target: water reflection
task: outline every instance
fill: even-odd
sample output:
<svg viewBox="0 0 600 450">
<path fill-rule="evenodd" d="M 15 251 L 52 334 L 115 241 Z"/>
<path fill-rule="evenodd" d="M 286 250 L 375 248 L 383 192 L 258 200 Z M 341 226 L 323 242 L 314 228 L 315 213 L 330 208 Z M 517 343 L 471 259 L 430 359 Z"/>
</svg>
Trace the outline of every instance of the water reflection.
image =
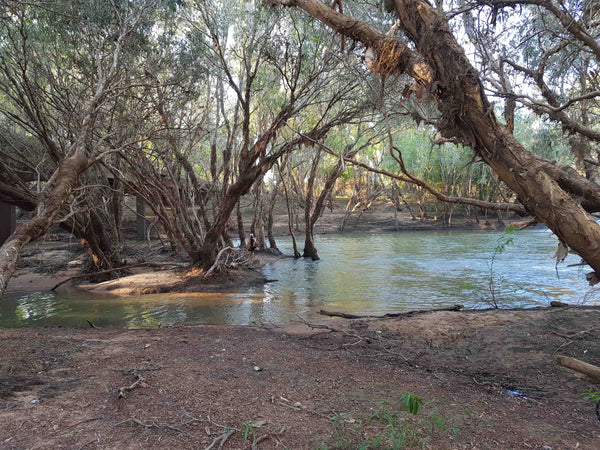
<svg viewBox="0 0 600 450">
<path fill-rule="evenodd" d="M 572 303 L 600 303 L 595 292 L 590 293 L 584 278 L 585 269 L 567 267 L 563 264 L 555 271 L 554 254 L 557 240 L 543 230 L 529 230 L 516 234 L 514 244 L 495 259 L 493 275 L 490 271 L 490 261 L 500 233 L 472 232 L 415 232 L 355 235 L 328 235 L 318 237 L 317 243 L 322 261 L 286 258 L 268 265 L 263 269 L 266 277 L 278 281 L 232 293 L 174 294 L 158 294 L 124 298 L 86 296 L 76 291 L 59 293 L 6 294 L 0 302 L 0 326 L 9 327 L 34 326 L 87 326 L 87 320 L 99 326 L 113 325 L 129 328 L 139 328 L 185 324 L 221 324 L 278 323 L 296 320 L 298 316 L 313 319 L 321 308 L 373 314 L 445 306 L 461 303 L 468 307 L 487 307 L 491 301 L 490 276 L 494 282 L 494 299 L 503 306 L 528 307 L 547 304 L 554 299 Z M 284 240 L 279 243 L 285 253 L 291 254 L 291 243 Z M 567 263 L 578 263 L 577 257 L 569 256 Z"/>
</svg>

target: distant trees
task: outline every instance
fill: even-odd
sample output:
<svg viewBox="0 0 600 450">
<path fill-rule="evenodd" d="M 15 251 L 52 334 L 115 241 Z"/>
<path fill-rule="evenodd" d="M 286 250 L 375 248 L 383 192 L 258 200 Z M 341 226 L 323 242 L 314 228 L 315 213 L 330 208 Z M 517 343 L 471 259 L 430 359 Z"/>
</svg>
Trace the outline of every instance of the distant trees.
<svg viewBox="0 0 600 450">
<path fill-rule="evenodd" d="M 322 140 L 333 129 L 360 115 L 364 107 L 356 94 L 354 78 L 348 76 L 343 61 L 330 51 L 321 31 L 289 12 L 274 12 L 241 2 L 197 2 L 183 5 L 178 2 L 56 2 L 50 5 L 10 1 L 0 20 L 5 38 L 1 40 L 0 81 L 0 126 L 6 131 L 1 142 L 0 191 L 1 199 L 37 212 L 34 220 L 22 225 L 5 244 L 0 258 L 1 292 L 14 270 L 20 248 L 56 223 L 71 230 L 89 249 L 96 270 L 119 266 L 122 241 L 120 232 L 124 193 L 133 193 L 146 201 L 167 235 L 173 249 L 184 249 L 192 263 L 210 268 L 220 247 L 229 241 L 226 226 L 241 197 L 265 177 L 281 157 L 303 146 Z"/>
<path fill-rule="evenodd" d="M 370 69 L 385 78 L 398 74 L 407 74 L 414 81 L 405 91 L 406 96 L 414 93 L 419 101 L 428 100 L 440 113 L 431 123 L 436 126 L 442 138 L 471 147 L 476 155 L 488 164 L 503 182 L 514 192 L 527 211 L 553 230 L 562 243 L 576 251 L 596 272 L 600 274 L 600 228 L 587 211 L 596 211 L 600 205 L 599 186 L 569 167 L 561 166 L 536 156 L 524 148 L 512 133 L 510 101 L 504 109 L 508 114 L 508 126 L 497 121 L 493 106 L 486 95 L 483 81 L 452 32 L 450 19 L 466 11 L 488 8 L 491 23 L 496 23 L 498 10 L 516 5 L 532 5 L 543 8 L 554 16 L 559 36 L 567 36 L 558 47 L 573 45 L 587 55 L 592 63 L 584 72 L 594 72 L 599 54 L 597 41 L 596 6 L 585 2 L 575 2 L 558 6 L 549 0 L 474 3 L 459 7 L 458 11 L 444 12 L 444 2 L 438 2 L 435 7 L 423 0 L 393 0 L 393 10 L 398 19 L 397 27 L 403 34 L 397 38 L 395 31 L 388 36 L 367 23 L 343 15 L 317 0 L 292 0 L 277 2 L 271 2 L 300 8 L 339 34 L 364 44 L 376 57 L 371 59 Z M 565 110 L 580 101 L 596 98 L 596 92 L 586 92 L 564 102 L 553 97 L 540 70 L 527 72 L 513 65 L 515 69 L 527 74 L 537 85 L 545 98 L 546 105 L 539 106 L 539 102 L 532 103 L 531 107 L 539 107 L 554 120 L 559 120 L 565 129 L 590 139 L 598 136 L 594 127 L 565 116 Z M 548 61 L 556 52 L 543 43 L 540 47 L 546 56 L 541 62 Z M 587 22 L 579 13 L 587 9 L 591 21 Z"/>
</svg>

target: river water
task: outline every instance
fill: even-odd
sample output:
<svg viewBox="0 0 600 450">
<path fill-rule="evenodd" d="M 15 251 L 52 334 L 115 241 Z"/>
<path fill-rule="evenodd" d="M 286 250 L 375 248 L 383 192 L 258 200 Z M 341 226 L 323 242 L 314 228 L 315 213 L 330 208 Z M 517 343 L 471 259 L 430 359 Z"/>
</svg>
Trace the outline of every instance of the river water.
<svg viewBox="0 0 600 450">
<path fill-rule="evenodd" d="M 380 314 L 461 304 L 468 308 L 489 308 L 494 301 L 502 307 L 531 307 L 547 305 L 552 300 L 581 304 L 600 304 L 600 291 L 591 290 L 585 281 L 586 267 L 566 267 L 580 261 L 574 254 L 556 268 L 553 256 L 556 250 L 556 239 L 546 230 L 526 230 L 514 234 L 514 241 L 502 254 L 494 251 L 507 235 L 498 232 L 448 231 L 422 231 L 370 234 L 335 234 L 318 236 L 316 243 L 322 260 L 315 262 L 305 259 L 285 258 L 264 266 L 263 271 L 267 278 L 278 280 L 259 287 L 243 288 L 236 292 L 201 294 L 157 294 L 126 298 L 87 296 L 75 291 L 66 292 L 8 293 L 0 299 L 0 327 L 56 326 L 88 326 L 87 320 L 98 326 L 116 326 L 130 328 L 169 326 L 184 324 L 243 324 L 288 323 L 301 317 L 310 320 L 318 316 L 319 309 L 357 313 Z M 291 242 L 283 238 L 278 244 L 284 253 L 291 254 Z"/>
</svg>

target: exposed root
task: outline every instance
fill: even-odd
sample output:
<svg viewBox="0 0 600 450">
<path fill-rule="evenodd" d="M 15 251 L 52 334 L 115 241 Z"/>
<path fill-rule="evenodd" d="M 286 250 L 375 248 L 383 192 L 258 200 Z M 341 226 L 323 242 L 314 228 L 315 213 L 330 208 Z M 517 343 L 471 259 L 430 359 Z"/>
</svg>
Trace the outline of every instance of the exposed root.
<svg viewBox="0 0 600 450">
<path fill-rule="evenodd" d="M 204 274 L 204 278 L 208 277 L 212 274 L 235 269 L 255 267 L 257 264 L 257 260 L 252 252 L 249 252 L 244 249 L 239 249 L 228 246 L 219 251 L 215 260 L 215 261 L 208 271 Z"/>
</svg>

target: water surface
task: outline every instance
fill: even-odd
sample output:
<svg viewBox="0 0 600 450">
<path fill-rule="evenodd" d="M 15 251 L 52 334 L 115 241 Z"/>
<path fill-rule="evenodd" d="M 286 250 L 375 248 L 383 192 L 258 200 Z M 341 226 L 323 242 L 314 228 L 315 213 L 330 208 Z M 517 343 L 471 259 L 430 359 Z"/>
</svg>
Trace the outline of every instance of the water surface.
<svg viewBox="0 0 600 450">
<path fill-rule="evenodd" d="M 325 235 L 316 237 L 321 261 L 285 258 L 264 266 L 263 271 L 267 278 L 278 280 L 264 286 L 240 289 L 236 292 L 192 294 L 157 294 L 124 298 L 87 296 L 75 291 L 64 292 L 8 293 L 0 301 L 0 326 L 11 327 L 34 326 L 88 326 L 87 320 L 98 326 L 112 325 L 131 328 L 193 324 L 225 324 L 286 323 L 301 318 L 314 319 L 321 308 L 356 313 L 380 314 L 461 304 L 468 308 L 488 307 L 494 302 L 505 307 L 531 307 L 547 305 L 552 299 L 572 303 L 600 304 L 598 293 L 587 286 L 584 275 L 590 268 L 566 266 L 580 261 L 573 255 L 555 269 L 556 239 L 546 230 L 526 230 L 515 234 L 513 243 L 500 254 L 495 250 L 505 235 L 499 232 L 447 231 L 429 231 L 367 234 Z M 284 239 L 278 242 L 284 253 L 291 254 L 291 241 Z"/>
</svg>

